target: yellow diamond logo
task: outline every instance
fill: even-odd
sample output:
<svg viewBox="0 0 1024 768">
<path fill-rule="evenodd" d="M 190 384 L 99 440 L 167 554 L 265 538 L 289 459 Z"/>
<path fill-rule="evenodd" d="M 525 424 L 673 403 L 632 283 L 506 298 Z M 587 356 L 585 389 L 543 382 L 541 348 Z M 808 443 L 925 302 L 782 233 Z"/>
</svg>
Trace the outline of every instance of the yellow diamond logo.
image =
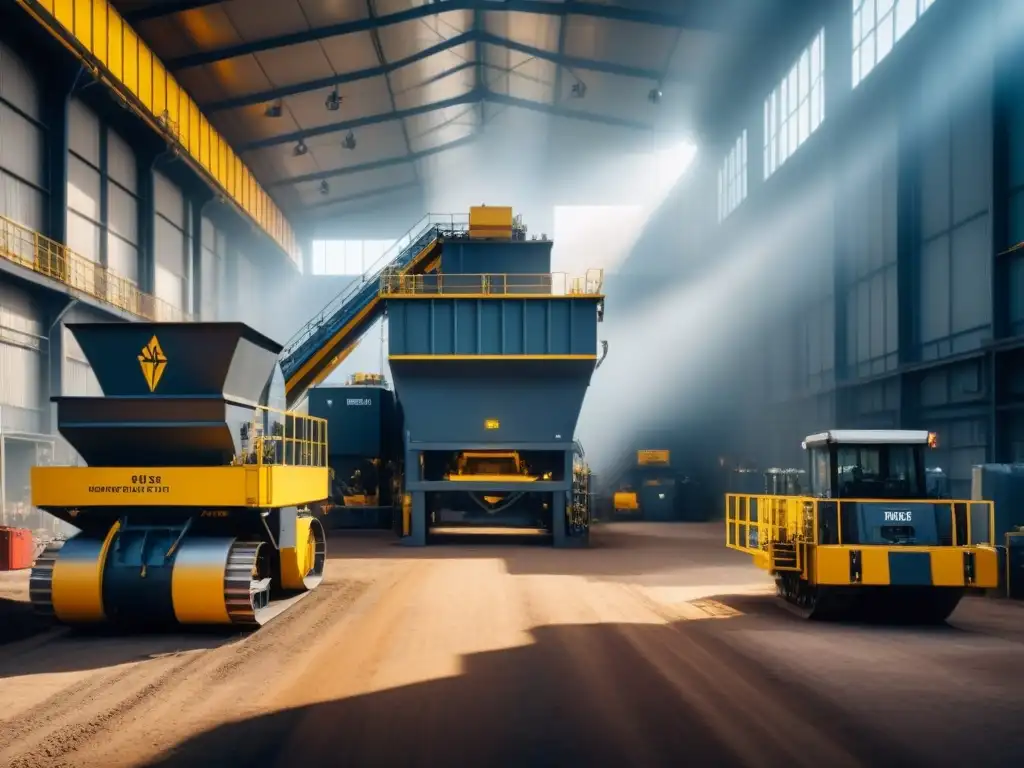
<svg viewBox="0 0 1024 768">
<path fill-rule="evenodd" d="M 142 371 L 150 391 L 154 392 L 167 366 L 167 360 L 155 335 L 142 350 L 138 358 Z"/>
</svg>

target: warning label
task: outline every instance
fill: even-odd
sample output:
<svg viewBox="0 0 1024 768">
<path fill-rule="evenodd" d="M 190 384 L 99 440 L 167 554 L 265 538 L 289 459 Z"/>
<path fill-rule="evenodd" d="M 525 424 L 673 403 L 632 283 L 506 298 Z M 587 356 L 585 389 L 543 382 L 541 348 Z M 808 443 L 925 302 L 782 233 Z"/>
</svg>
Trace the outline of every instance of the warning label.
<svg viewBox="0 0 1024 768">
<path fill-rule="evenodd" d="M 162 484 L 162 479 L 160 475 L 137 474 L 131 476 L 129 484 L 106 485 L 91 485 L 87 488 L 89 493 L 98 494 L 117 494 L 132 495 L 169 493 L 169 485 Z"/>
<path fill-rule="evenodd" d="M 88 487 L 88 492 L 98 494 L 122 494 L 131 495 L 161 493 L 169 493 L 169 486 L 163 485 L 93 485 Z"/>
</svg>

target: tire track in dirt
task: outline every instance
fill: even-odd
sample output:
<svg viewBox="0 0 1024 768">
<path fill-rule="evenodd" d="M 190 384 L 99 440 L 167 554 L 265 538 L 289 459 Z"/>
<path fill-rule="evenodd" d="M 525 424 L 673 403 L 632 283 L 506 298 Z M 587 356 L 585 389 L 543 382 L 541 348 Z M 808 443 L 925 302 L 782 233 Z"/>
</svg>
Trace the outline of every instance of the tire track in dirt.
<svg viewBox="0 0 1024 768">
<path fill-rule="evenodd" d="M 13 720 L 0 725 L 0 764 L 12 768 L 77 767 L 94 752 L 111 756 L 106 765 L 122 763 L 118 745 L 132 744 L 131 752 L 139 750 L 140 726 L 149 741 L 173 738 L 174 726 L 207 715 L 230 716 L 226 710 L 210 711 L 226 700 L 238 707 L 252 700 L 269 676 L 279 672 L 306 647 L 304 642 L 337 618 L 337 614 L 368 587 L 363 581 L 325 584 L 280 617 L 254 633 L 219 646 L 141 661 L 115 674 L 98 673 L 58 693 Z M 151 733 L 152 722 L 160 722 L 160 733 Z M 165 717 L 152 718 L 158 712 Z"/>
</svg>

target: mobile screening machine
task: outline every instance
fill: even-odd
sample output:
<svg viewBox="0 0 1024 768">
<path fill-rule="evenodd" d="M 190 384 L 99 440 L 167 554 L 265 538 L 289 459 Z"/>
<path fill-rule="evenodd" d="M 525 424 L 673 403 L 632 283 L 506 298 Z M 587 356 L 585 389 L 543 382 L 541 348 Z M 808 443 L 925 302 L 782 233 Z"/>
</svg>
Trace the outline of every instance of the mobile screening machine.
<svg viewBox="0 0 1024 768">
<path fill-rule="evenodd" d="M 951 614 L 968 588 L 995 588 L 998 582 L 998 557 L 992 538 L 994 524 L 992 502 L 930 499 L 926 490 L 925 456 L 935 436 L 925 431 L 891 430 L 833 430 L 808 436 L 803 444 L 809 461 L 806 495 L 726 494 L 726 546 L 750 554 L 755 564 L 774 575 L 779 596 L 803 615 L 815 618 L 851 618 L 918 622 L 942 622 Z"/>
</svg>

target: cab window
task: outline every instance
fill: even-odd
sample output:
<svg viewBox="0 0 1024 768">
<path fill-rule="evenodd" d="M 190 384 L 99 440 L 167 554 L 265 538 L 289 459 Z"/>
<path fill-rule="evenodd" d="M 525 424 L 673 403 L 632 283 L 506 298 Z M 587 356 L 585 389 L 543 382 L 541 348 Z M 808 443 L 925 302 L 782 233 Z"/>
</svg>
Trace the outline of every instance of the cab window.
<svg viewBox="0 0 1024 768">
<path fill-rule="evenodd" d="M 828 447 L 823 446 L 810 449 L 811 468 L 810 477 L 812 495 L 823 498 L 831 498 L 831 477 Z"/>
<path fill-rule="evenodd" d="M 840 495 L 849 498 L 912 498 L 924 496 L 921 486 L 921 445 L 888 445 L 868 446 L 842 446 L 837 449 L 837 477 Z"/>
</svg>

